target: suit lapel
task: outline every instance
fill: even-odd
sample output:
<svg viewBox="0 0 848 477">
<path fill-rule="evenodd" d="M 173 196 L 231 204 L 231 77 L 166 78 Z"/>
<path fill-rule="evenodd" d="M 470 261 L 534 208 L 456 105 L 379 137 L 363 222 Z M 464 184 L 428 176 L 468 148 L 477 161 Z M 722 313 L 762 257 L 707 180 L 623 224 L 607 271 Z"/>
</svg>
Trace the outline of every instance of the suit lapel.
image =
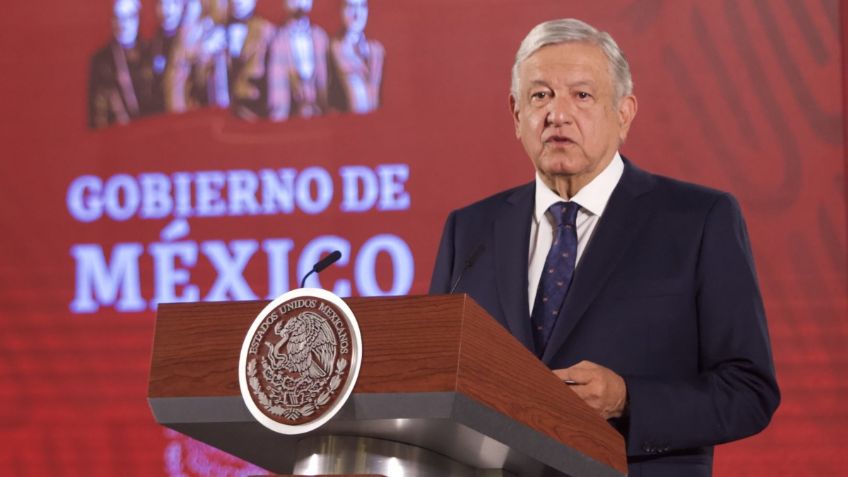
<svg viewBox="0 0 848 477">
<path fill-rule="evenodd" d="M 507 204 L 502 214 L 494 223 L 494 254 L 497 288 L 497 292 L 506 322 L 512 335 L 532 351 L 533 345 L 528 308 L 527 279 L 530 222 L 533 208 L 535 185 L 532 183 L 519 189 L 507 198 Z"/>
<path fill-rule="evenodd" d="M 543 362 L 547 363 L 553 359 L 608 279 L 616 266 L 625 254 L 652 212 L 651 208 L 640 204 L 640 197 L 651 189 L 654 181 L 651 175 L 626 162 L 625 170 L 613 193 L 575 272 L 574 278 L 542 358 Z"/>
</svg>

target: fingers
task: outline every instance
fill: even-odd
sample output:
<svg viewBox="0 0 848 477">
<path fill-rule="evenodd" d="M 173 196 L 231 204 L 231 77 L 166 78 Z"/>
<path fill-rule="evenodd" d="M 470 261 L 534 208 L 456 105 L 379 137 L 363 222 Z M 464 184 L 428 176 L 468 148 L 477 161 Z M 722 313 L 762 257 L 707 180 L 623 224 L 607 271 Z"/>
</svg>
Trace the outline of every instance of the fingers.
<svg viewBox="0 0 848 477">
<path fill-rule="evenodd" d="M 568 368 L 553 370 L 554 374 L 561 380 L 570 385 L 571 389 L 585 402 L 592 408 L 599 412 L 606 419 L 620 416 L 623 412 L 626 401 L 626 385 L 622 377 L 609 369 L 588 361 L 583 361 Z"/>
<path fill-rule="evenodd" d="M 572 383 L 576 383 L 573 378 L 567 367 L 562 369 L 556 369 L 552 371 L 558 379 L 567 383 L 571 382 Z"/>
<path fill-rule="evenodd" d="M 570 384 L 587 384 L 598 377 L 600 369 L 606 369 L 601 366 L 589 361 L 584 360 L 568 368 L 557 369 L 552 372 L 561 380 Z"/>
</svg>

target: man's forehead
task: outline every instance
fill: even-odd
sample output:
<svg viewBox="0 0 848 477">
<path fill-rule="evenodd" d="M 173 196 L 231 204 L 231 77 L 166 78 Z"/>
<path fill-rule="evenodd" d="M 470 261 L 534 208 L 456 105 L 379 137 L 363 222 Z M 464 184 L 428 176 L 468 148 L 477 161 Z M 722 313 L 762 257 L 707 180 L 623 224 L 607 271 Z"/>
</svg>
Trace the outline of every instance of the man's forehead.
<svg viewBox="0 0 848 477">
<path fill-rule="evenodd" d="M 554 44 L 546 45 L 538 49 L 522 61 L 522 65 L 526 64 L 535 66 L 558 65 L 568 66 L 569 65 L 590 65 L 594 66 L 599 63 L 605 65 L 609 62 L 600 47 L 594 44 L 585 42 L 564 42 Z"/>
<path fill-rule="evenodd" d="M 529 56 L 520 64 L 519 72 L 524 84 L 531 84 L 539 82 L 548 83 L 554 81 L 567 83 L 568 85 L 595 84 L 611 79 L 608 60 L 599 46 L 587 43 L 559 43 L 552 45 L 546 45 Z"/>
</svg>

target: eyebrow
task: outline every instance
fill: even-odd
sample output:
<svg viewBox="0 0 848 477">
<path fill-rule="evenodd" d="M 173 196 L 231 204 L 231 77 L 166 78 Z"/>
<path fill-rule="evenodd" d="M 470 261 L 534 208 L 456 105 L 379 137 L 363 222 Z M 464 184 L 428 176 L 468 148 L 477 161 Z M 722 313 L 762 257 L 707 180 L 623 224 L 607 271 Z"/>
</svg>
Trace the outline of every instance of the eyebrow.
<svg viewBox="0 0 848 477">
<path fill-rule="evenodd" d="M 549 87 L 549 85 L 546 81 L 542 80 L 531 80 L 529 83 L 530 86 L 542 86 Z"/>
<path fill-rule="evenodd" d="M 579 80 L 581 81 L 576 81 L 572 83 L 569 83 L 567 86 L 571 88 L 575 87 L 586 86 L 591 87 L 595 87 L 595 83 L 593 81 L 589 80 Z"/>
<path fill-rule="evenodd" d="M 596 87 L 595 82 L 590 80 L 579 80 L 565 85 L 569 88 L 580 87 Z M 547 81 L 536 79 L 538 80 L 529 80 L 529 86 L 531 87 L 538 86 L 551 87 Z"/>
</svg>

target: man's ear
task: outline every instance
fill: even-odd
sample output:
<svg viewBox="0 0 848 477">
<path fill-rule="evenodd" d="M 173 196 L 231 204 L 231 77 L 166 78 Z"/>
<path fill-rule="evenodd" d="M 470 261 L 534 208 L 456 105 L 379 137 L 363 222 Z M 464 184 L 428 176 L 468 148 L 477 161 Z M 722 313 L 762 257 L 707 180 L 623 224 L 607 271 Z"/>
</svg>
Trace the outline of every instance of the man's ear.
<svg viewBox="0 0 848 477">
<path fill-rule="evenodd" d="M 638 107 L 638 103 L 636 97 L 632 94 L 626 96 L 619 101 L 618 110 L 618 114 L 620 126 L 620 140 L 623 144 L 627 136 L 631 125 L 636 115 Z"/>
<path fill-rule="evenodd" d="M 518 103 L 516 98 L 510 92 L 509 97 L 509 104 L 510 112 L 512 116 L 514 124 L 516 138 L 520 138 L 520 131 L 519 127 L 520 123 L 519 116 Z"/>
</svg>

